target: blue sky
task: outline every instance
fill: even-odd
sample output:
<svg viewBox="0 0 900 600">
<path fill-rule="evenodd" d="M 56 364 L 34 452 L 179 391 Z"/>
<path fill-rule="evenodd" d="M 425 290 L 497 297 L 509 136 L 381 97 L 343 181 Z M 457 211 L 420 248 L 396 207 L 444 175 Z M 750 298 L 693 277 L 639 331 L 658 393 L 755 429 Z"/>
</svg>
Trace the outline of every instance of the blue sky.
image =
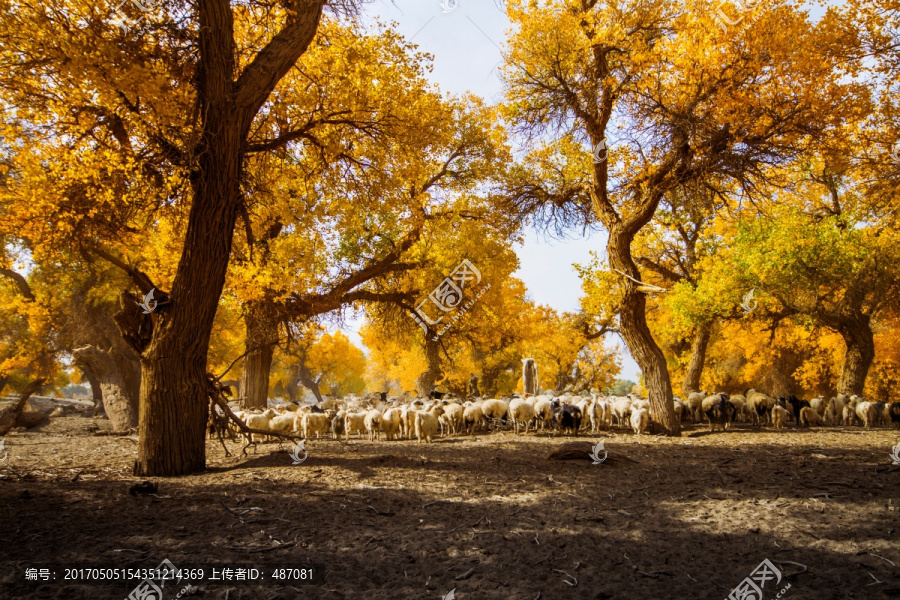
<svg viewBox="0 0 900 600">
<path fill-rule="evenodd" d="M 502 89 L 497 70 L 503 60 L 502 51 L 510 24 L 503 10 L 501 0 L 376 0 L 366 5 L 367 22 L 393 23 L 396 31 L 433 56 L 433 69 L 429 77 L 442 91 L 457 94 L 471 92 L 491 101 L 500 101 Z M 533 231 L 527 231 L 523 245 L 515 249 L 522 265 L 515 275 L 525 283 L 533 302 L 550 306 L 559 311 L 574 311 L 578 309 L 581 292 L 580 281 L 572 267 L 572 263 L 588 263 L 590 250 L 601 251 L 605 248 L 606 235 L 600 232 L 586 238 L 575 234 L 566 240 L 551 240 Z M 622 366 L 621 377 L 637 380 L 640 370 L 619 338 L 611 338 L 608 343 L 619 347 Z M 355 344 L 363 346 L 356 330 L 362 322 L 349 319 L 343 329 Z"/>
</svg>

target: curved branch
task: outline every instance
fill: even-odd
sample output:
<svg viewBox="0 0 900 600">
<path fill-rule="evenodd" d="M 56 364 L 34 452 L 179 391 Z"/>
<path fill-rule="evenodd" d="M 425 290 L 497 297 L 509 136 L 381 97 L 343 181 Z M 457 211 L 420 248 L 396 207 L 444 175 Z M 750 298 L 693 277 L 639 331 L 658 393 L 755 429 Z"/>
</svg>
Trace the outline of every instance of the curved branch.
<svg viewBox="0 0 900 600">
<path fill-rule="evenodd" d="M 15 283 L 23 297 L 30 301 L 35 301 L 35 297 L 25 277 L 18 273 L 10 269 L 0 268 L 0 273 L 10 279 Z"/>
</svg>

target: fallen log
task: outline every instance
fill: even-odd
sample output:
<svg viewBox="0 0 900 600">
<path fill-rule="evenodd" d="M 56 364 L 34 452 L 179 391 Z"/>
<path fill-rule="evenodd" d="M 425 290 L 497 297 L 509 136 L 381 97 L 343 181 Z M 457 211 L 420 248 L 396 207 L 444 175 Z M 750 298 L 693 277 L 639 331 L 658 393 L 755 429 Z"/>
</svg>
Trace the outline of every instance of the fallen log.
<svg viewBox="0 0 900 600">
<path fill-rule="evenodd" d="M 40 378 L 29 383 L 19 396 L 15 404 L 3 408 L 0 412 L 0 436 L 6 435 L 16 424 L 29 397 L 42 387 L 45 381 L 44 379 Z"/>
<path fill-rule="evenodd" d="M 562 443 L 549 453 L 546 458 L 549 460 L 582 460 L 594 462 L 591 456 L 594 446 L 591 442 L 583 441 Z M 610 453 L 605 460 L 600 464 L 609 465 L 623 464 L 627 462 L 635 464 L 639 462 L 617 453 Z"/>
</svg>

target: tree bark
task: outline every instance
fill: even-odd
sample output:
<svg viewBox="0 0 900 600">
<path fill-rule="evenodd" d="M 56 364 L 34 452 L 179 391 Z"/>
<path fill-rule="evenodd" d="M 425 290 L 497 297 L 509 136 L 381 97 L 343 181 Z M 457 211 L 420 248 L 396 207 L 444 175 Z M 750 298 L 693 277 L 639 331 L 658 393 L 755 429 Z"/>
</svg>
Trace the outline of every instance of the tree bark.
<svg viewBox="0 0 900 600">
<path fill-rule="evenodd" d="M 311 372 L 305 364 L 301 364 L 297 372 L 298 377 L 301 384 L 312 392 L 316 399 L 317 403 L 322 403 L 323 399 L 319 387 L 319 385 L 322 375 L 314 377 Z"/>
<path fill-rule="evenodd" d="M 442 378 L 443 374 L 440 363 L 440 348 L 439 341 L 434 341 L 430 335 L 426 335 L 425 350 L 427 365 L 426 369 L 417 379 L 417 392 L 420 397 L 427 397 L 434 390 L 436 382 Z"/>
<path fill-rule="evenodd" d="M 31 395 L 40 390 L 46 380 L 38 379 L 29 383 L 26 387 L 20 394 L 16 402 L 12 405 L 0 410 L 0 436 L 5 436 L 12 428 L 22 412 L 25 404 Z"/>
<path fill-rule="evenodd" d="M 278 321 L 271 306 L 264 302 L 249 304 L 244 318 L 246 331 L 245 347 L 247 352 L 244 360 L 240 388 L 241 404 L 246 408 L 267 408 L 268 401 L 269 378 L 274 351 L 278 341 Z"/>
<path fill-rule="evenodd" d="M 541 393 L 539 386 L 539 377 L 536 362 L 533 358 L 522 359 L 523 367 L 522 376 L 523 394 L 527 394 L 536 395 Z"/>
<path fill-rule="evenodd" d="M 102 349 L 92 345 L 75 348 L 72 353 L 76 362 L 84 366 L 96 398 L 95 384 L 99 389 L 103 408 L 115 432 L 123 432 L 137 427 L 139 419 L 140 376 L 140 362 L 136 353 L 119 340 L 122 347 L 114 347 L 110 349 Z"/>
<path fill-rule="evenodd" d="M 691 347 L 691 357 L 686 371 L 682 389 L 685 399 L 691 392 L 696 392 L 700 390 L 700 382 L 705 363 L 705 359 L 708 345 L 711 336 L 712 328 L 712 323 L 704 323 L 698 327 L 693 339 Z"/>
<path fill-rule="evenodd" d="M 103 410 L 102 397 L 102 393 L 99 382 L 96 377 L 90 369 L 85 366 L 82 369 L 84 377 L 88 382 L 90 387 L 94 406 L 93 413 L 97 414 Z"/>
<path fill-rule="evenodd" d="M 845 360 L 836 391 L 849 395 L 862 395 L 864 390 L 867 376 L 875 356 L 874 338 L 869 316 L 860 315 L 855 320 L 841 322 L 836 328 L 843 338 L 846 345 Z"/>
<path fill-rule="evenodd" d="M 631 280 L 625 279 L 625 290 L 620 311 L 621 333 L 629 349 L 642 371 L 650 399 L 650 416 L 655 428 L 668 435 L 680 435 L 680 422 L 675 418 L 672 388 L 664 354 L 653 338 L 646 321 L 646 297 L 645 292 L 638 290 L 638 285 Z M 631 255 L 630 245 L 635 234 L 618 227 L 611 227 L 607 250 L 610 266 L 640 281 L 640 273 Z"/>
<path fill-rule="evenodd" d="M 241 203 L 240 184 L 248 136 L 255 116 L 279 81 L 289 71 L 313 40 L 321 17 L 324 0 L 302 3 L 289 15 L 284 26 L 236 77 L 233 9 L 227 0 L 199 0 L 197 88 L 203 128 L 198 147 L 194 149 L 198 167 L 191 175 L 191 204 L 182 252 L 167 301 L 139 323 L 133 310 L 120 313 L 121 322 L 132 325 L 124 334 L 133 340 L 142 357 L 139 445 L 134 471 L 138 476 L 176 476 L 205 470 L 205 436 L 208 408 L 207 354 L 213 323 L 228 266 L 238 209 Z M 152 322 L 150 341 L 145 345 L 139 325 Z M 132 272 L 132 278 L 147 288 L 150 279 Z"/>
<path fill-rule="evenodd" d="M 295 367 L 291 370 L 288 383 L 285 387 L 291 403 L 297 403 L 298 387 L 300 383 L 299 367 Z"/>
<path fill-rule="evenodd" d="M 504 369 L 499 366 L 494 368 L 483 371 L 481 378 L 481 389 L 482 397 L 486 397 L 489 398 L 495 395 L 497 388 L 497 380 L 501 373 Z"/>
</svg>

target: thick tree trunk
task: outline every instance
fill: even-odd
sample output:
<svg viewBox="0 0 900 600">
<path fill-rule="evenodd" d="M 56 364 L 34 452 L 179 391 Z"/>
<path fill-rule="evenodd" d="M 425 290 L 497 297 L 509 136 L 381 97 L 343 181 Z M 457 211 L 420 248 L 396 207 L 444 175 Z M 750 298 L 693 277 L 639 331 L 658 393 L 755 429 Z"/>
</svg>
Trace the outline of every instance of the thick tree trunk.
<svg viewBox="0 0 900 600">
<path fill-rule="evenodd" d="M 653 338 L 646 321 L 646 297 L 645 292 L 638 290 L 638 284 L 626 279 L 620 315 L 620 320 L 622 335 L 629 350 L 643 372 L 650 402 L 650 416 L 655 428 L 661 433 L 669 435 L 680 435 L 680 423 L 675 416 L 671 383 L 664 354 Z M 622 232 L 614 226 L 610 232 L 607 251 L 611 267 L 629 275 L 635 279 L 640 281 L 640 274 L 631 256 L 630 246 L 633 236 Z"/>
<path fill-rule="evenodd" d="M 99 389 L 102 400 L 102 407 L 110 421 L 114 431 L 123 432 L 137 427 L 139 418 L 139 403 L 141 375 L 139 358 L 135 352 L 121 341 L 115 348 L 104 350 L 92 345 L 75 348 L 72 353 L 76 362 L 85 367 L 85 371 L 90 373 L 89 379 L 96 398 L 95 382 Z"/>
<path fill-rule="evenodd" d="M 269 379 L 274 351 L 278 341 L 278 322 L 269 305 L 264 303 L 249 303 L 245 317 L 246 338 L 245 345 L 247 352 L 244 361 L 242 373 L 240 394 L 244 408 L 267 408 Z"/>
<path fill-rule="evenodd" d="M 686 399 L 690 393 L 700 391 L 700 382 L 705 362 L 706 353 L 712 330 L 712 323 L 704 323 L 698 327 L 693 339 L 691 349 L 691 355 L 685 376 L 682 391 Z"/>
<path fill-rule="evenodd" d="M 102 391 L 98 379 L 89 368 L 83 366 L 82 370 L 84 377 L 88 381 L 91 391 L 92 399 L 94 403 L 93 414 L 98 414 L 103 411 L 102 396 Z M 139 380 L 139 362 L 138 364 L 138 382 Z"/>
<path fill-rule="evenodd" d="M 440 380 L 443 375 L 440 363 L 440 347 L 439 342 L 426 335 L 425 351 L 428 368 L 417 378 L 417 392 L 420 397 L 427 397 L 434 390 L 436 382 Z"/>
<path fill-rule="evenodd" d="M 208 116 L 209 122 L 216 124 L 200 157 L 200 176 L 194 186 L 194 193 L 183 250 L 169 299 L 171 303 L 150 317 L 155 320 L 152 338 L 143 355 L 142 368 L 138 458 L 134 470 L 138 476 L 173 476 L 199 472 L 205 469 L 205 435 L 208 411 L 207 353 L 213 322 L 224 283 L 230 254 L 238 203 L 242 141 L 235 126 L 229 126 L 230 114 L 217 114 Z"/>
<path fill-rule="evenodd" d="M 837 329 L 842 336 L 846 345 L 845 360 L 836 391 L 849 395 L 862 395 L 864 390 L 867 376 L 875 356 L 874 339 L 869 317 L 861 316 L 855 320 L 844 322 L 838 325 Z"/>
<path fill-rule="evenodd" d="M 199 472 L 205 469 L 205 447 L 210 387 L 207 375 L 207 355 L 211 332 L 229 261 L 238 209 L 242 202 L 240 186 L 248 135 L 260 107 L 314 39 L 322 13 L 323 0 L 299 4 L 274 39 L 249 62 L 235 79 L 236 69 L 233 14 L 228 3 L 198 0 L 198 39 L 197 92 L 203 132 L 192 154 L 198 159 L 191 175 L 191 203 L 181 255 L 171 289 L 154 313 L 143 317 L 123 305 L 117 319 L 130 342 L 142 355 L 138 458 L 133 472 L 140 476 L 172 476 Z M 141 283 L 143 293 L 148 293 L 151 281 L 144 275 L 132 271 L 132 278 Z"/>
<path fill-rule="evenodd" d="M 497 389 L 497 379 L 503 370 L 501 367 L 490 369 L 482 372 L 481 381 L 480 385 L 482 396 L 488 398 L 493 397 Z"/>
</svg>

